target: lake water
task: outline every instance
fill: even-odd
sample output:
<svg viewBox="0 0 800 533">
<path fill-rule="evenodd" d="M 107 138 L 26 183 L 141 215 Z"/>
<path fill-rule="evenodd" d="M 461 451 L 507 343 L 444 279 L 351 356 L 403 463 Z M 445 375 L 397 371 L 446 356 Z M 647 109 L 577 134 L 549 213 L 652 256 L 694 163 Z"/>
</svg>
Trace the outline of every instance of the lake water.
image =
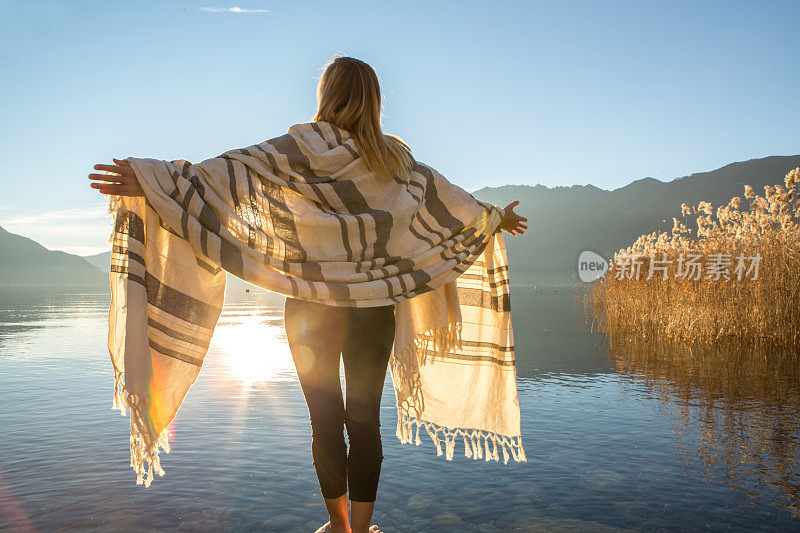
<svg viewBox="0 0 800 533">
<path fill-rule="evenodd" d="M 682 357 L 609 350 L 597 333 L 590 333 L 569 289 L 517 287 L 511 291 L 523 436 L 528 462 L 504 464 L 464 458 L 460 445 L 451 463 L 436 455 L 432 442 L 401 445 L 395 436 L 394 390 L 387 374 L 383 398 L 382 425 L 385 458 L 374 520 L 385 532 L 476 531 L 788 530 L 800 528 L 798 457 L 800 453 L 800 386 L 797 365 L 765 362 L 762 355 Z M 106 346 L 108 294 L 54 294 L 6 290 L 0 294 L 0 526 L 42 531 L 99 528 L 116 532 L 155 528 L 209 531 L 313 531 L 326 521 L 310 452 L 310 422 L 283 332 L 283 298 L 273 294 L 241 294 L 228 298 L 203 371 L 190 391 L 173 426 L 172 453 L 161 457 L 166 474 L 146 489 L 136 485 L 128 454 L 129 421 L 111 409 L 113 374 Z"/>
</svg>

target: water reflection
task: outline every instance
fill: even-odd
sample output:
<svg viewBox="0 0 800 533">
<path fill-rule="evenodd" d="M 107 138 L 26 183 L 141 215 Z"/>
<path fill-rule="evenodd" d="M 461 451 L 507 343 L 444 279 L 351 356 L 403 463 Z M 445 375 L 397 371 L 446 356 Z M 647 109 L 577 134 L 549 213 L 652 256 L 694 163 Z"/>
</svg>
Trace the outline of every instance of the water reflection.
<svg viewBox="0 0 800 533">
<path fill-rule="evenodd" d="M 93 320 L 110 297 L 106 294 L 75 292 L 55 292 L 45 289 L 10 288 L 4 286 L 0 291 L 0 357 L 11 355 L 9 351 L 3 349 L 5 342 L 33 330 L 46 327 L 51 333 L 50 338 L 57 337 L 58 328 L 70 327 L 88 319 Z"/>
<path fill-rule="evenodd" d="M 570 374 L 592 376 L 614 372 L 614 364 L 599 333 L 587 331 L 587 318 L 576 296 L 575 287 L 532 287 L 514 286 L 512 292 L 512 305 L 517 373 L 517 378 L 536 378 L 550 374 Z"/>
<path fill-rule="evenodd" d="M 800 477 L 797 466 L 800 453 L 800 369 L 796 358 L 785 354 L 754 353 L 730 347 L 724 353 L 683 344 L 609 339 L 618 372 L 646 386 L 662 403 L 664 413 L 674 419 L 675 448 L 685 464 L 700 463 L 706 477 L 721 477 L 720 482 L 745 493 L 757 504 L 764 499 L 763 487 L 770 489 L 769 499 L 784 506 L 796 516 L 800 516 Z"/>
<path fill-rule="evenodd" d="M 450 463 L 437 456 L 432 445 L 400 445 L 395 436 L 396 413 L 391 377 L 386 376 L 381 413 L 384 460 L 375 520 L 387 532 L 426 531 L 500 532 L 546 530 L 605 530 L 789 529 L 799 524 L 787 511 L 796 501 L 798 382 L 790 360 L 766 364 L 752 358 L 721 365 L 718 359 L 650 354 L 615 346 L 612 355 L 597 333 L 588 333 L 570 290 L 512 288 L 522 426 L 529 463 L 508 465 L 466 459 L 460 447 Z M 102 527 L 109 530 L 315 531 L 326 519 L 310 453 L 311 432 L 307 407 L 295 375 L 283 330 L 283 296 L 253 291 L 229 295 L 202 371 L 173 423 L 173 452 L 162 457 L 167 475 L 145 490 L 133 483 L 128 458 L 129 421 L 111 409 L 111 368 L 107 347 L 108 294 L 0 293 L 0 528 L 30 524 L 43 531 Z"/>
<path fill-rule="evenodd" d="M 234 304 L 226 307 L 215 330 L 212 343 L 224 356 L 224 364 L 230 377 L 241 382 L 246 386 L 269 381 L 286 381 L 296 377 L 292 358 L 286 340 L 282 317 L 267 313 L 266 309 L 246 304 Z"/>
</svg>

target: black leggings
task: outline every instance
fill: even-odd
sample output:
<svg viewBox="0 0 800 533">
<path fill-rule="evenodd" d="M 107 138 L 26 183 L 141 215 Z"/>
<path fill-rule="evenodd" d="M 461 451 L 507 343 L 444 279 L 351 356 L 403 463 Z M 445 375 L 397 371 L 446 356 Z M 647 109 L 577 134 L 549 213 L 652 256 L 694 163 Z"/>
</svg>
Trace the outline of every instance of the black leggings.
<svg viewBox="0 0 800 533">
<path fill-rule="evenodd" d="M 323 497 L 330 499 L 340 497 L 349 490 L 350 501 L 375 502 L 383 456 L 380 432 L 379 407 L 395 330 L 394 306 L 360 308 L 331 306 L 287 297 L 285 308 L 285 325 L 288 341 L 304 396 L 308 405 L 312 430 L 312 454 Z M 346 388 L 346 408 L 343 399 L 339 376 L 340 354 L 344 364 Z M 343 426 L 347 429 L 349 444 L 348 452 L 343 435 Z"/>
</svg>

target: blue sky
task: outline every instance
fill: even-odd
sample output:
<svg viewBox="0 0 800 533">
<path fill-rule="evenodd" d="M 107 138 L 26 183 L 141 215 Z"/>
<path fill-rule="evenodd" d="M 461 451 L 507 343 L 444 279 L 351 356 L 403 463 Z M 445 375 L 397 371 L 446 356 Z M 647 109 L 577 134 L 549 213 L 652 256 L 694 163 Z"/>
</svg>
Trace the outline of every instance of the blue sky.
<svg viewBox="0 0 800 533">
<path fill-rule="evenodd" d="M 800 83 L 800 2 L 639 2 L 633 1 L 471 2 L 163 1 L 157 2 L 0 0 L 0 62 L 3 74 L 0 103 L 0 227 L 31 237 L 48 247 L 84 254 L 105 250 L 111 222 L 104 216 L 106 199 L 87 186 L 92 164 L 126 156 L 200 160 L 282 134 L 291 124 L 310 120 L 315 110 L 315 86 L 320 67 L 337 51 L 361 58 L 377 68 L 385 95 L 385 130 L 402 136 L 418 157 L 467 190 L 510 183 L 555 185 L 592 184 L 610 190 L 647 175 L 665 180 L 751 158 L 799 153 Z"/>
</svg>

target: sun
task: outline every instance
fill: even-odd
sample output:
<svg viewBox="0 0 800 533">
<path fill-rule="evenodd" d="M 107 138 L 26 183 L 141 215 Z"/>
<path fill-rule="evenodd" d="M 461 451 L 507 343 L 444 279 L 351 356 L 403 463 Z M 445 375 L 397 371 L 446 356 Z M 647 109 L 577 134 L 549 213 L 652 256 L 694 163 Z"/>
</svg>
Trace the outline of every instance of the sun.
<svg viewBox="0 0 800 533">
<path fill-rule="evenodd" d="M 218 325 L 213 338 L 213 343 L 223 355 L 223 364 L 229 377 L 248 385 L 265 382 L 287 381 L 295 378 L 295 369 L 282 324 L 276 320 L 274 324 L 264 315 L 236 315 Z"/>
</svg>

